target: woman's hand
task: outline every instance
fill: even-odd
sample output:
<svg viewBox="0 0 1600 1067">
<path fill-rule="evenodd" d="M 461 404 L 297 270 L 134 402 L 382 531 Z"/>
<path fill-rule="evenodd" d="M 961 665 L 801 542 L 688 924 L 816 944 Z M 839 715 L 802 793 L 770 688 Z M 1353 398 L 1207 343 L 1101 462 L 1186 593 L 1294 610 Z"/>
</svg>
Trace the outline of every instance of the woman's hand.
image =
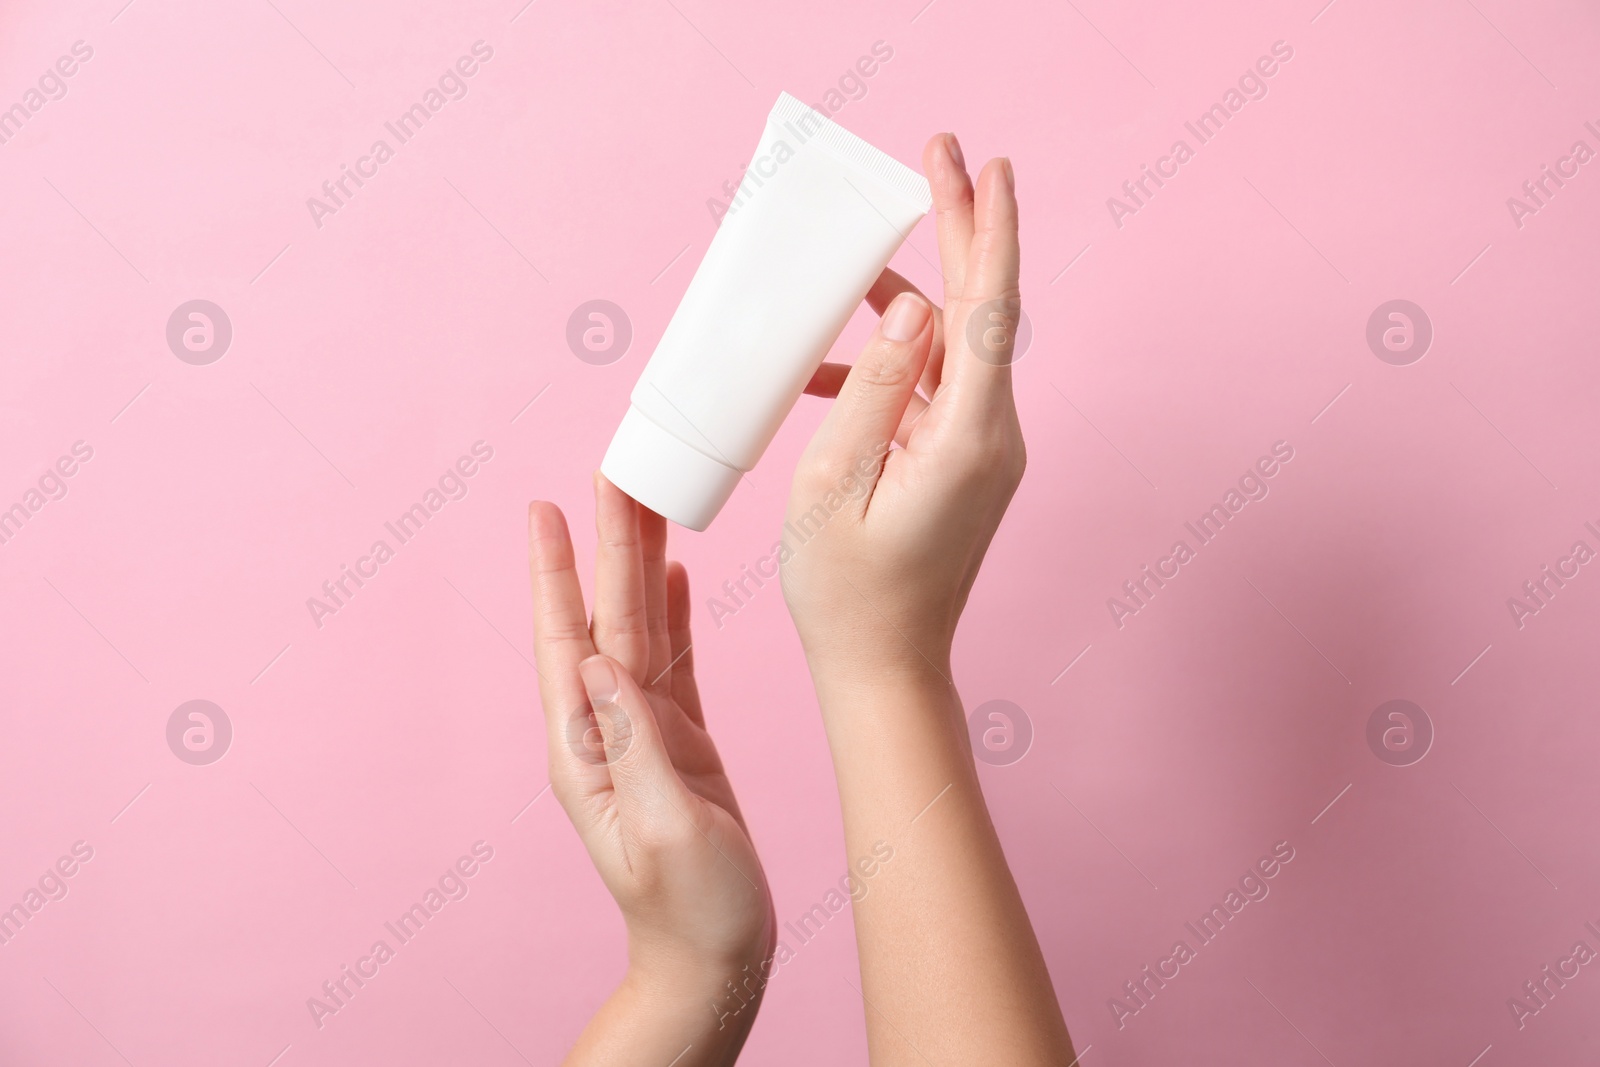
<svg viewBox="0 0 1600 1067">
<path fill-rule="evenodd" d="M 862 855 L 877 841 L 889 842 L 896 857 L 854 909 L 870 1055 L 874 1067 L 921 1067 L 930 1062 L 1055 1066 L 1077 1062 L 1040 950 L 984 802 L 949 661 L 956 625 L 991 540 L 1024 470 L 1024 451 L 1011 389 L 1011 332 L 1019 318 L 1017 212 L 1010 161 L 993 159 L 981 172 L 975 192 L 952 135 L 932 138 L 923 156 L 936 207 L 946 295 L 940 311 L 894 272 L 884 272 L 868 299 L 884 318 L 848 376 L 825 364 L 809 390 L 838 398 L 802 458 L 790 499 L 782 575 L 785 594 L 808 657 L 834 759 L 849 855 Z"/>
<path fill-rule="evenodd" d="M 950 648 L 958 619 L 991 540 L 1024 471 L 1025 453 L 1012 393 L 1009 334 L 1019 316 L 1017 213 L 1011 164 L 1001 158 L 983 168 L 975 193 L 951 135 L 932 139 L 923 158 L 933 188 L 944 280 L 944 308 L 936 307 L 894 271 L 885 271 L 867 298 L 883 319 L 852 370 L 825 363 L 807 391 L 838 398 L 801 459 L 791 491 L 782 579 L 785 595 L 812 668 L 853 675 L 935 671 L 948 681 Z"/>
<path fill-rule="evenodd" d="M 732 1063 L 753 1020 L 764 982 L 759 975 L 775 944 L 775 920 L 764 873 L 703 718 L 693 672 L 688 581 L 682 564 L 666 561 L 666 521 L 595 475 L 597 548 L 593 622 L 587 619 L 570 537 L 560 509 L 544 501 L 529 506 L 529 534 L 539 686 L 545 713 L 551 786 L 622 912 L 628 931 L 629 973 L 580 1040 L 568 1063 L 675 1062 L 679 1065 Z"/>
</svg>

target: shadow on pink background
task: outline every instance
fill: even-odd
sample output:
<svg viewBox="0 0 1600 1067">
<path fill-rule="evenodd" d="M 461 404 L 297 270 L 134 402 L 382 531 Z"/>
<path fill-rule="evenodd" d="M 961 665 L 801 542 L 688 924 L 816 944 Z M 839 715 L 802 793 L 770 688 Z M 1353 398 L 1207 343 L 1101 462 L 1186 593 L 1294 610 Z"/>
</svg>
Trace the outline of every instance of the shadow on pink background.
<svg viewBox="0 0 1600 1067">
<path fill-rule="evenodd" d="M 621 922 L 545 783 L 525 567 L 525 503 L 550 497 L 587 528 L 590 478 L 636 377 L 715 230 L 708 205 L 738 173 L 780 88 L 818 105 L 843 84 L 836 120 L 910 164 L 931 132 L 957 130 L 970 161 L 1010 154 L 1023 200 L 1026 304 L 1035 335 L 1015 374 L 1032 465 L 966 613 L 956 676 L 969 706 L 1012 700 L 1034 731 L 1026 753 L 993 753 L 982 777 L 1084 1064 L 1545 1065 L 1599 1054 L 1600 967 L 1564 963 L 1580 940 L 1600 952 L 1596 688 L 1600 566 L 1575 561 L 1575 542 L 1600 552 L 1594 321 L 1600 161 L 1576 162 L 1575 141 L 1600 152 L 1600 19 L 1584 4 L 1478 0 L 1202 5 L 900 3 L 749 7 L 700 1 L 317 5 L 298 0 L 9 4 L 0 22 L 0 107 L 22 106 L 1 147 L 0 509 L 19 505 L 0 550 L 5 745 L 0 746 L 0 903 L 28 913 L 0 950 L 0 1061 L 9 1064 L 543 1064 L 557 1060 L 623 969 Z M 791 466 L 824 408 L 807 399 L 708 534 L 674 534 L 697 588 L 697 655 L 712 722 L 774 884 L 780 921 L 808 912 L 845 870 L 835 790 L 806 672 L 775 584 L 717 619 L 708 600 L 775 541 Z M 775 978 L 746 1055 L 752 1064 L 865 1063 L 851 924 L 841 912 Z M 634 337 L 614 363 L 581 361 L 564 340 L 573 310 L 598 298 L 623 308 Z M 220 306 L 233 334 L 220 360 L 168 346 L 168 318 L 194 299 Z M 1206 944 L 1188 930 L 1281 841 L 1294 857 Z M 1278 445 L 1293 452 L 1207 544 L 1187 530 Z M 464 890 L 403 945 L 385 929 L 478 846 Z M 320 1027 L 306 1003 L 384 939 L 394 955 Z M 1393 299 L 1420 307 L 1432 343 L 1369 347 L 1368 319 Z M 1187 129 L 1279 43 L 1273 73 L 1203 142 Z M 465 56 L 474 72 L 403 145 L 387 129 Z M 210 737 L 167 731 L 176 708 L 197 699 L 221 708 L 232 738 Z M 893 265 L 936 293 L 935 239 L 925 221 Z M 404 544 L 386 529 L 445 478 L 438 509 Z M 1391 699 L 1417 707 L 1385 744 L 1368 744 L 1369 719 Z M 307 608 L 349 565 L 369 574 L 331 613 Z M 306 203 L 357 165 L 369 174 L 331 214 Z M 1196 551 L 1159 589 L 1142 571 L 1181 540 Z M 1145 975 L 1180 941 L 1195 952 L 1159 989 Z M 848 360 L 869 326 L 863 312 L 835 353 Z M 382 138 L 393 158 L 361 164 Z"/>
</svg>

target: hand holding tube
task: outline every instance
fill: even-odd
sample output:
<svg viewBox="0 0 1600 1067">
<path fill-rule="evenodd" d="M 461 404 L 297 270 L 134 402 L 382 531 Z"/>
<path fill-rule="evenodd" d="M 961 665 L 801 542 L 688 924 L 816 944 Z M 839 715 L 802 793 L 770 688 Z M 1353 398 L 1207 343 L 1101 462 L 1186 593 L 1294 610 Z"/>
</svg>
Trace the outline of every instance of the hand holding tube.
<svg viewBox="0 0 1600 1067">
<path fill-rule="evenodd" d="M 886 271 L 868 296 L 884 319 L 849 373 L 824 364 L 809 391 L 838 397 L 800 462 L 790 499 L 786 534 L 808 538 L 788 551 L 782 573 L 784 590 L 810 665 L 839 783 L 847 852 L 853 856 L 880 839 L 895 848 L 895 864 L 877 875 L 873 893 L 854 905 L 871 1063 L 876 1067 L 941 1062 L 1057 1066 L 1076 1062 L 1045 963 L 983 798 L 949 664 L 956 626 L 989 544 L 1024 471 L 1025 455 L 1012 393 L 1007 330 L 1019 316 L 1017 207 L 1010 161 L 994 159 L 983 170 L 974 191 L 953 136 L 932 139 L 923 156 L 933 189 L 945 286 L 944 309 L 935 308 L 900 276 Z"/>
<path fill-rule="evenodd" d="M 838 397 L 801 460 L 790 497 L 787 530 L 806 541 L 791 547 L 782 572 L 784 592 L 814 670 L 858 676 L 891 672 L 949 677 L 949 657 L 956 626 L 983 557 L 1025 468 L 1025 451 L 1012 393 L 1008 351 L 975 350 L 969 321 L 996 308 L 1019 309 L 1016 203 L 1010 161 L 994 160 L 982 172 L 976 193 L 959 160 L 953 136 L 933 139 L 924 157 L 933 187 L 945 281 L 945 307 L 935 309 L 907 280 L 886 269 L 867 297 L 884 318 L 852 370 L 825 363 L 807 391 Z M 852 499 L 822 526 L 813 517 L 830 492 Z M 919 380 L 931 401 L 916 394 Z"/>
</svg>

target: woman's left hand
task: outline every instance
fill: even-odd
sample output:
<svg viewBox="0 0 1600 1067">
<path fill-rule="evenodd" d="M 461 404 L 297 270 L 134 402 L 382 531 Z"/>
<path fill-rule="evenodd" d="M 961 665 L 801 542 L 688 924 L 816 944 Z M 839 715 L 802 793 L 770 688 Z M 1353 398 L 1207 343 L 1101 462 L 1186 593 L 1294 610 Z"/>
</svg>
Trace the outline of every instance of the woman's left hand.
<svg viewBox="0 0 1600 1067">
<path fill-rule="evenodd" d="M 776 941 L 773 907 L 760 862 L 703 717 L 693 671 L 688 580 L 682 564 L 666 561 L 666 521 L 595 475 L 597 551 L 593 620 L 587 618 L 566 521 L 556 505 L 536 501 L 529 510 L 530 564 L 534 595 L 535 648 L 546 720 L 550 784 L 624 916 L 628 932 L 629 972 L 621 987 L 584 1034 L 568 1063 L 611 1062 L 619 1054 L 647 1063 L 642 1053 L 664 1051 L 663 1064 L 692 1046 L 679 1065 L 732 1062 L 753 1019 L 763 983 L 759 977 Z"/>
</svg>

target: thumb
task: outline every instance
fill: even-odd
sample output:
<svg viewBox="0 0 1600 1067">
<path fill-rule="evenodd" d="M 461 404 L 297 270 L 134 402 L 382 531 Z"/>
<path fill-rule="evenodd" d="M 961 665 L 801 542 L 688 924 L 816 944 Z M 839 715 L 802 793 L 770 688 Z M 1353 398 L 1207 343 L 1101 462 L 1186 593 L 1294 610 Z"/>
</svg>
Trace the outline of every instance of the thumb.
<svg viewBox="0 0 1600 1067">
<path fill-rule="evenodd" d="M 583 660 L 578 667 L 596 721 L 602 736 L 605 759 L 618 805 L 624 815 L 645 814 L 659 807 L 663 798 L 680 807 L 686 800 L 686 791 L 672 763 L 646 695 L 626 670 L 608 656 L 596 655 Z"/>
<path fill-rule="evenodd" d="M 889 442 L 895 438 L 929 355 L 932 341 L 932 309 L 927 300 L 912 292 L 903 292 L 890 303 L 872 337 L 847 376 L 808 451 L 814 470 L 825 472 L 859 469 L 880 460 Z"/>
</svg>

